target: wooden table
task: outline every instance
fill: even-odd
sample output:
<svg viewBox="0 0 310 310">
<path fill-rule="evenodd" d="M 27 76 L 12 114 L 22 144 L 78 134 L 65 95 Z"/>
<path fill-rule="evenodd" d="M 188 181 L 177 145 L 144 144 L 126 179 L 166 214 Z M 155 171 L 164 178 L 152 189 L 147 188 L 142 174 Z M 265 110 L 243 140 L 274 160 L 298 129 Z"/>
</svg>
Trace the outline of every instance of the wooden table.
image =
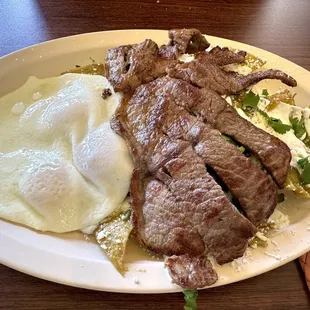
<svg viewBox="0 0 310 310">
<path fill-rule="evenodd" d="M 167 29 L 177 27 L 195 27 L 205 33 L 251 44 L 276 53 L 310 70 L 310 0 L 287 1 L 283 0 L 239 1 L 228 0 L 224 1 L 157 0 L 139 1 L 112 0 L 75 0 L 2 0 L 0 7 L 0 56 L 24 47 L 47 40 L 80 33 L 114 29 L 148 28 L 153 29 Z M 116 309 L 183 309 L 183 294 L 149 295 L 140 295 L 118 294 L 90 291 L 60 285 L 34 278 L 0 265 L 0 309 L 85 309 L 89 310 Z M 269 309 L 276 310 L 309 309 L 310 301 L 301 270 L 298 262 L 291 262 L 281 268 L 251 279 L 224 287 L 201 291 L 199 295 L 199 309 L 221 310 L 226 309 Z"/>
</svg>

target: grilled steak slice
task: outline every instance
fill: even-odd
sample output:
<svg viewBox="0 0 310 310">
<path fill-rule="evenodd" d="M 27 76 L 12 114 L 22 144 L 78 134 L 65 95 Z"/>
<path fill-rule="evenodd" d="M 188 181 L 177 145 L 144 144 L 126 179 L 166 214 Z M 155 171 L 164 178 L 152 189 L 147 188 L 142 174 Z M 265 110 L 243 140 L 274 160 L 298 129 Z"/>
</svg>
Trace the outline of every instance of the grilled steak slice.
<svg viewBox="0 0 310 310">
<path fill-rule="evenodd" d="M 258 225 L 264 220 L 269 218 L 274 211 L 277 204 L 277 186 L 252 160 L 246 157 L 233 145 L 223 140 L 216 131 L 205 130 L 202 135 L 200 141 L 195 147 L 195 151 L 204 161 L 208 166 L 212 167 L 228 188 L 232 194 L 239 202 L 247 217 L 254 225 Z"/>
<path fill-rule="evenodd" d="M 147 83 L 166 74 L 166 68 L 169 66 L 174 66 L 178 63 L 177 59 L 180 54 L 202 51 L 209 47 L 209 44 L 203 35 L 196 29 L 176 29 L 168 31 L 170 40 L 167 46 L 163 46 L 159 49 L 157 45 L 154 41 L 147 39 L 143 42 L 139 44 L 121 46 L 108 50 L 106 57 L 106 61 L 105 70 L 107 77 L 116 91 L 129 91 L 133 90 L 142 84 Z"/>
<path fill-rule="evenodd" d="M 256 165 L 252 160 L 244 156 L 235 146 L 223 139 L 217 130 L 212 129 L 210 125 L 199 121 L 184 109 L 187 102 L 187 97 L 181 95 L 186 93 L 188 83 L 181 81 L 164 77 L 146 85 L 141 92 L 151 94 L 142 99 L 138 91 L 134 96 L 132 100 L 136 100 L 137 96 L 144 107 L 148 105 L 149 111 L 143 112 L 143 115 L 149 119 L 156 119 L 159 114 L 161 119 L 158 121 L 164 134 L 171 139 L 179 139 L 191 142 L 196 152 L 208 166 L 212 167 L 239 202 L 249 219 L 253 224 L 257 225 L 272 214 L 277 203 L 276 186 L 274 182 L 260 169 Z M 158 161 L 158 157 L 151 156 L 148 162 L 148 169 L 155 173 L 159 169 L 162 162 Z M 169 149 L 173 149 L 170 144 Z M 178 95 L 174 95 L 177 91 Z"/>
<path fill-rule="evenodd" d="M 186 125 L 182 120 L 187 116 L 196 121 L 187 111 L 173 102 L 173 95 L 162 88 L 170 81 L 173 88 L 173 80 L 167 79 L 158 80 L 138 88 L 127 105 L 123 102 L 122 112 L 116 115 L 119 123 L 114 123 L 127 141 L 133 157 L 139 157 L 134 160 L 136 166 L 141 167 L 133 176 L 131 191 L 134 225 L 137 236 L 144 245 L 155 253 L 170 255 L 182 255 L 188 253 L 192 255 L 202 255 L 206 249 L 213 254 L 219 263 L 227 262 L 243 254 L 248 240 L 256 230 L 231 204 L 219 186 L 207 172 L 203 161 L 192 149 L 191 133 L 187 134 Z M 177 115 L 183 111 L 184 116 L 180 123 L 170 122 L 173 113 Z M 173 132 L 172 126 L 183 126 L 184 132 Z M 203 128 L 208 126 L 200 123 Z"/>
<path fill-rule="evenodd" d="M 204 164 L 200 157 L 196 155 L 190 144 L 181 154 L 169 161 L 156 173 L 156 177 L 145 178 L 140 171 L 134 173 L 131 184 L 132 212 L 134 227 L 134 232 L 142 244 L 148 249 L 158 254 L 169 255 L 183 255 L 198 256 L 208 252 L 214 255 L 218 263 L 223 264 L 243 255 L 248 243 L 248 239 L 252 237 L 256 231 L 255 227 L 245 218 L 236 209 L 229 201 L 219 186 L 207 172 Z"/>
<path fill-rule="evenodd" d="M 177 59 L 181 54 L 188 53 L 195 53 L 206 50 L 210 45 L 206 39 L 199 30 L 195 29 L 171 29 L 168 34 L 170 39 L 168 44 L 166 47 L 165 45 L 160 48 L 160 54 L 168 58 L 172 58 Z"/>
<path fill-rule="evenodd" d="M 296 86 L 297 82 L 291 77 L 279 70 L 270 69 L 266 71 L 258 71 L 245 76 L 231 71 L 226 71 L 219 66 L 230 63 L 235 59 L 226 58 L 228 53 L 217 52 L 218 49 L 210 55 L 207 52 L 198 54 L 197 58 L 187 63 L 180 63 L 170 67 L 166 70 L 169 76 L 184 80 L 198 87 L 211 89 L 221 95 L 237 94 L 246 88 L 265 79 L 277 79 L 290 86 Z M 226 54 L 223 59 L 221 54 Z"/>
<path fill-rule="evenodd" d="M 222 133 L 228 135 L 253 152 L 276 181 L 279 187 L 283 187 L 286 179 L 291 159 L 291 154 L 289 149 L 286 144 L 279 139 L 258 128 L 237 114 L 235 109 L 228 104 L 223 98 L 213 91 L 208 89 L 199 89 L 188 83 L 181 80 L 174 80 L 172 88 L 168 82 L 163 91 L 164 92 L 169 91 L 174 98 L 176 103 L 184 107 L 189 111 L 205 122 L 210 124 Z"/>
<path fill-rule="evenodd" d="M 277 204 L 277 188 L 275 183 L 250 159 L 244 156 L 235 146 L 224 140 L 218 132 L 200 122 L 193 125 L 193 117 L 187 113 L 183 113 L 177 109 L 173 109 L 173 122 L 167 121 L 168 125 L 171 129 L 166 134 L 169 136 L 180 135 L 184 139 L 188 139 L 195 145 L 194 150 L 202 159 L 207 166 L 213 168 L 216 173 L 228 188 L 232 194 L 239 202 L 247 217 L 254 225 L 258 225 L 272 214 Z M 185 127 L 190 128 L 190 132 L 185 131 Z"/>
<path fill-rule="evenodd" d="M 140 85 L 151 81 L 166 74 L 166 67 L 170 64 L 178 62 L 176 60 L 168 59 L 160 56 L 158 46 L 154 41 L 148 39 L 139 44 L 122 46 L 108 50 L 106 57 L 106 66 L 105 66 L 107 77 L 116 91 L 128 91 L 133 90 Z"/>
<path fill-rule="evenodd" d="M 253 152 L 273 177 L 280 188 L 283 188 L 286 180 L 291 159 L 291 154 L 290 150 L 286 144 L 276 137 L 255 126 L 240 116 L 233 107 L 230 106 L 226 101 L 216 94 L 209 90 L 203 89 L 201 92 L 201 101 L 196 103 L 196 104 L 192 111 L 201 117 L 207 122 L 211 124 L 222 133 L 228 135 L 245 147 Z"/>
<path fill-rule="evenodd" d="M 194 257 L 187 255 L 183 255 L 181 256 L 174 256 L 170 257 L 165 260 L 165 265 L 168 269 L 170 275 L 174 283 L 178 284 L 180 286 L 185 289 L 189 289 L 202 288 L 211 285 L 217 281 L 218 277 L 211 264 L 204 256 L 200 257 Z"/>
<path fill-rule="evenodd" d="M 267 133 L 261 129 L 259 129 L 243 118 L 239 116 L 233 108 L 227 104 L 226 108 L 218 116 L 215 121 L 215 127 L 224 134 L 226 134 L 230 136 L 247 148 L 251 150 L 257 157 L 274 178 L 280 188 L 283 188 L 285 183 L 290 165 L 291 158 L 291 154 L 290 150 L 286 144 L 276 137 Z"/>
</svg>

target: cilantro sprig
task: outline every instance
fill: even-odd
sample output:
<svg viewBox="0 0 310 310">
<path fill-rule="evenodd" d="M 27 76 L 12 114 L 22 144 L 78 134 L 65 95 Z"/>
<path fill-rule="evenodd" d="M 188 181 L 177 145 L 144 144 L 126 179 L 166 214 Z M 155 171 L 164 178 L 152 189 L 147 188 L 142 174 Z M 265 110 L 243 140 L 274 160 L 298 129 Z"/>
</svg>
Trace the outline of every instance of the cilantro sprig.
<svg viewBox="0 0 310 310">
<path fill-rule="evenodd" d="M 274 129 L 277 133 L 283 134 L 290 130 L 291 130 L 291 126 L 286 124 L 282 124 L 284 123 L 279 119 L 274 118 L 267 115 L 267 113 L 265 113 L 266 115 L 265 117 L 267 120 L 268 125 Z M 261 113 L 260 110 L 259 112 Z"/>
<path fill-rule="evenodd" d="M 303 185 L 310 184 L 310 156 L 303 158 L 297 161 L 298 166 L 302 169 L 302 173 L 300 174 L 300 178 L 302 182 Z"/>
<path fill-rule="evenodd" d="M 184 306 L 184 310 L 195 310 L 197 309 L 197 305 L 196 301 L 198 294 L 197 288 L 193 290 L 185 290 L 183 291 L 184 295 L 185 304 Z"/>
<path fill-rule="evenodd" d="M 251 108 L 256 109 L 259 101 L 260 99 L 259 95 L 254 93 L 255 92 L 249 91 L 245 97 L 244 98 L 242 102 L 242 107 L 245 108 Z"/>
<path fill-rule="evenodd" d="M 283 123 L 280 119 L 278 119 L 271 117 L 265 112 L 259 109 L 257 109 L 260 114 L 266 119 L 269 126 L 271 127 L 277 132 L 281 134 L 283 134 L 290 130 L 291 128 L 291 126 Z"/>
<path fill-rule="evenodd" d="M 290 130 L 292 127 L 289 125 L 285 124 L 279 119 L 271 117 L 265 112 L 261 110 L 258 108 L 258 104 L 260 99 L 259 95 L 254 93 L 251 91 L 249 91 L 242 101 L 242 108 L 247 111 L 249 110 L 249 109 L 258 111 L 267 121 L 268 125 L 274 129 L 277 133 L 283 134 Z M 267 89 L 263 91 L 264 96 L 268 95 Z"/>
<path fill-rule="evenodd" d="M 295 117 L 291 114 L 290 113 L 289 119 L 292 125 L 293 131 L 294 129 L 295 136 L 300 139 L 306 132 L 305 124 L 304 122 L 304 118 L 299 119 L 298 117 Z"/>
<path fill-rule="evenodd" d="M 294 131 L 295 136 L 299 139 L 303 141 L 304 144 L 308 147 L 310 147 L 310 137 L 306 129 L 305 124 L 304 118 L 302 117 L 299 119 L 298 117 L 294 117 L 293 114 L 290 114 L 289 119 L 291 124 Z"/>
</svg>

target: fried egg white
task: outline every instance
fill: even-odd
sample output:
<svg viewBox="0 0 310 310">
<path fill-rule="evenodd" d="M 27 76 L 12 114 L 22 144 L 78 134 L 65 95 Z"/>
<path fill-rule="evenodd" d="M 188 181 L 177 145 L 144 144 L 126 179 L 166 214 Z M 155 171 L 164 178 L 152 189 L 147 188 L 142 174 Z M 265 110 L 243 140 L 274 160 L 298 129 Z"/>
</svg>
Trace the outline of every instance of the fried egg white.
<svg viewBox="0 0 310 310">
<path fill-rule="evenodd" d="M 83 229 L 96 225 L 104 218 L 120 206 L 128 192 L 133 165 L 124 140 L 111 130 L 109 121 L 121 98 L 120 94 L 115 94 L 106 77 L 77 74 L 66 74 L 62 76 L 44 79 L 30 78 L 22 87 L 0 99 L 0 218 L 25 225 L 38 230 L 56 232 L 60 233 Z M 100 97 L 104 88 L 110 88 L 113 94 L 105 100 Z"/>
</svg>

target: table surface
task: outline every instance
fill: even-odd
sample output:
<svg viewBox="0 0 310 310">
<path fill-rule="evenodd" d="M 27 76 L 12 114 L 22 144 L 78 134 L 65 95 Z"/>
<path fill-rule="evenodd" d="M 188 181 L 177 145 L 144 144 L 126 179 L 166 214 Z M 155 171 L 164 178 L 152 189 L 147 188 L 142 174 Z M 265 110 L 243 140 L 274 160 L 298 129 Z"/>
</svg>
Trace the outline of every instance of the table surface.
<svg viewBox="0 0 310 310">
<path fill-rule="evenodd" d="M 53 0 L 7 0 L 0 3 L 0 56 L 33 44 L 60 37 L 89 32 L 116 29 L 162 29 L 190 27 L 198 28 L 204 33 L 243 42 L 268 50 L 284 57 L 310 70 L 310 0 L 297 0 L 293 2 L 284 0 L 246 1 L 229 0 L 223 1 L 157 0 L 139 1 L 117 0 Z M 101 309 L 183 309 L 183 294 L 143 295 L 118 294 L 90 291 L 65 286 L 34 278 L 0 265 L 0 309 Z M 268 273 L 238 283 L 199 292 L 199 309 L 282 309 L 310 309 L 310 299 L 299 263 L 295 261 Z"/>
</svg>

